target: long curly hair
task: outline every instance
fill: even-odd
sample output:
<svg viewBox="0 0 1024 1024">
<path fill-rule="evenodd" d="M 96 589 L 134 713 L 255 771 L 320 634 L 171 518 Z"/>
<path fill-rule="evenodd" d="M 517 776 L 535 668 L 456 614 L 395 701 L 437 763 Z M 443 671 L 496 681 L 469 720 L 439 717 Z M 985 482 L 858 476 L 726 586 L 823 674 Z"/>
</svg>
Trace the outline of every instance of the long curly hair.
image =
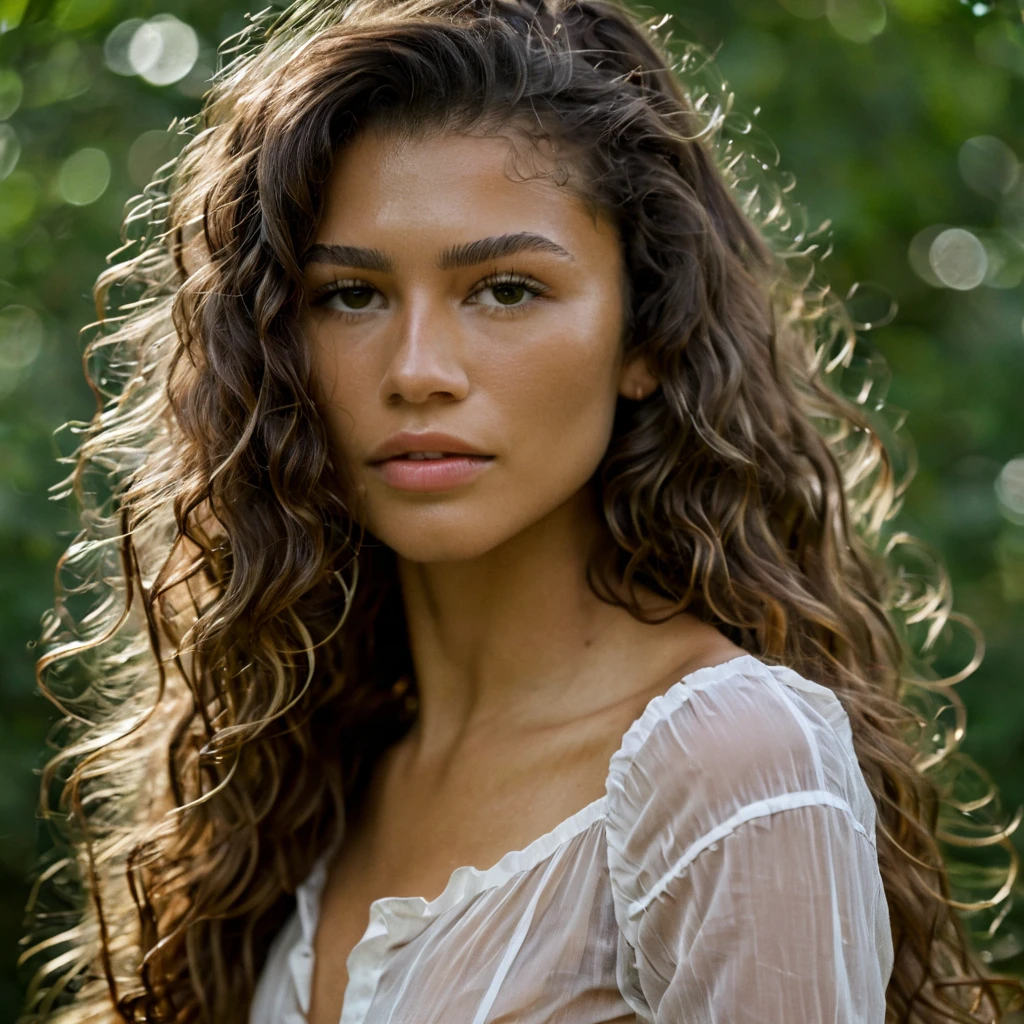
<svg viewBox="0 0 1024 1024">
<path fill-rule="evenodd" d="M 606 530 L 587 571 L 593 592 L 642 619 L 641 587 L 707 622 L 759 659 L 788 666 L 834 690 L 849 714 L 860 764 L 878 806 L 878 853 L 895 941 L 887 1021 L 997 1021 L 1024 1003 L 1021 984 L 989 973 L 984 949 L 1007 911 L 1018 863 L 995 789 L 961 751 L 963 706 L 953 689 L 980 661 L 980 638 L 953 609 L 943 563 L 890 526 L 913 468 L 883 397 L 883 370 L 848 302 L 836 298 L 816 271 L 828 234 L 803 227 L 787 181 L 773 175 L 710 61 L 608 0 L 318 0 L 258 18 L 230 50 L 180 158 L 129 208 L 119 260 L 97 280 L 98 320 L 83 361 L 98 402 L 55 497 L 78 502 L 83 529 L 58 563 L 55 604 L 45 619 L 37 684 L 63 713 L 43 775 L 41 806 L 56 843 L 37 871 L 22 962 L 34 965 L 23 1022 L 244 1022 L 265 954 L 316 857 L 340 836 L 344 806 L 359 793 L 376 758 L 416 717 L 416 684 L 392 552 L 360 527 L 314 393 L 310 353 L 299 332 L 301 261 L 321 215 L 324 185 L 339 147 L 373 123 L 403 131 L 516 132 L 569 142 L 583 198 L 616 221 L 629 274 L 626 354 L 643 353 L 661 387 L 642 402 L 622 401 L 596 481 Z M 937 668 L 966 638 L 975 642 L 965 667 L 943 678 Z M 951 859 L 952 846 L 1005 856 L 973 865 Z M 988 930 L 967 926 L 985 912 Z"/>
</svg>

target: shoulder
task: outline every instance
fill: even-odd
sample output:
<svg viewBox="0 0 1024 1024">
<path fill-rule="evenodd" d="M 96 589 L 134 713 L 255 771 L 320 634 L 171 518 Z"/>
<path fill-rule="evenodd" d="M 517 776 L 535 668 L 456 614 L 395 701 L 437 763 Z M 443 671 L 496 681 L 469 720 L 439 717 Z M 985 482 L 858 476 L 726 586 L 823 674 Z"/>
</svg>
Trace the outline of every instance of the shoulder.
<svg viewBox="0 0 1024 1024">
<path fill-rule="evenodd" d="M 622 869 L 652 862 L 651 849 L 661 852 L 654 862 L 697 848 L 703 838 L 724 832 L 741 822 L 813 803 L 829 805 L 853 816 L 859 830 L 874 841 L 874 803 L 857 762 L 849 720 L 835 693 L 785 667 L 770 666 L 747 654 L 722 665 L 694 672 L 651 701 L 643 715 L 631 727 L 608 767 L 606 827 L 611 864 Z"/>
</svg>

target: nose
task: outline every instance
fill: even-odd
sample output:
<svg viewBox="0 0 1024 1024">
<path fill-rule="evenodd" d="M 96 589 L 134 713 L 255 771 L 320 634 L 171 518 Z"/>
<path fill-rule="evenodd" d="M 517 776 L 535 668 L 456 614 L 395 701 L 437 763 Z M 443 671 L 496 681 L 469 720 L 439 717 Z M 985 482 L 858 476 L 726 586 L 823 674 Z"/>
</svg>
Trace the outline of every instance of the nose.
<svg viewBox="0 0 1024 1024">
<path fill-rule="evenodd" d="M 409 302 L 402 316 L 397 318 L 395 346 L 381 385 L 381 396 L 389 405 L 404 401 L 413 404 L 421 404 L 435 398 L 459 400 L 468 395 L 469 379 L 462 361 L 463 348 L 457 315 L 445 309 L 439 299 L 423 296 L 418 300 Z"/>
</svg>

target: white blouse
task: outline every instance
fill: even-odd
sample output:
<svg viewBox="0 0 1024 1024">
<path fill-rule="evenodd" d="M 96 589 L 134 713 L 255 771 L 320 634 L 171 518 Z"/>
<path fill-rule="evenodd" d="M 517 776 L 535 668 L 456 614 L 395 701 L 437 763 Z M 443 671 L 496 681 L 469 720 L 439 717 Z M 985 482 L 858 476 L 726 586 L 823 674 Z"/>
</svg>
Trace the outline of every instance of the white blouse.
<svg viewBox="0 0 1024 1024">
<path fill-rule="evenodd" d="M 849 719 L 832 690 L 745 654 L 724 664 L 694 671 L 651 702 L 626 733 L 609 766 L 604 795 L 520 851 L 510 852 L 488 870 L 460 866 L 437 899 L 383 898 L 371 904 L 367 929 L 347 960 L 349 977 L 340 1024 L 607 1024 L 630 1021 L 695 1024 L 882 1024 L 894 950 L 875 844 L 875 806 L 855 756 Z M 296 909 L 272 943 L 252 1004 L 249 1024 L 302 1024 L 309 1007 L 315 928 L 330 854 L 327 850 L 298 889 Z"/>
</svg>

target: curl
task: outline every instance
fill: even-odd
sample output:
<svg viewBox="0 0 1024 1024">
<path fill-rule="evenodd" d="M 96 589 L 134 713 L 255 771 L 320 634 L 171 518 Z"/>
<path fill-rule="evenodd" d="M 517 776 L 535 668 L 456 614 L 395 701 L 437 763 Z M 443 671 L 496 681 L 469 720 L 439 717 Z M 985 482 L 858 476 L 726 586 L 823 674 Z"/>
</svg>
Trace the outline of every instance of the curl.
<svg viewBox="0 0 1024 1024">
<path fill-rule="evenodd" d="M 406 131 L 515 131 L 533 142 L 550 135 L 574 144 L 567 186 L 617 218 L 629 275 L 626 347 L 645 357 L 661 385 L 647 400 L 621 403 L 598 481 L 606 530 L 587 571 L 594 593 L 645 620 L 644 588 L 711 623 L 748 651 L 832 687 L 848 712 L 862 769 L 878 806 L 879 860 L 893 924 L 896 961 L 886 1000 L 891 1021 L 996 1021 L 1024 1000 L 1022 986 L 984 968 L 1009 949 L 1004 924 L 1019 867 L 995 786 L 959 750 L 967 724 L 956 689 L 981 660 L 978 631 L 954 609 L 942 561 L 892 525 L 915 464 L 900 412 L 885 406 L 885 364 L 864 334 L 893 311 L 861 314 L 866 285 L 840 301 L 819 274 L 831 246 L 827 226 L 809 227 L 771 143 L 739 112 L 707 53 L 663 39 L 665 22 L 641 24 L 606 0 L 305 0 L 282 14 L 266 11 L 225 48 L 227 61 L 182 153 L 127 210 L 120 259 L 96 282 L 97 320 L 82 363 L 98 404 L 91 422 L 68 424 L 81 438 L 56 497 L 77 502 L 83 527 L 59 563 L 36 681 L 63 714 L 42 780 L 41 806 L 58 854 L 40 869 L 29 906 L 35 923 L 21 962 L 37 962 L 23 1022 L 244 1020 L 263 958 L 316 856 L 339 838 L 345 804 L 359 795 L 376 756 L 414 721 L 417 695 L 393 553 L 355 525 L 353 488 L 332 455 L 297 323 L 297 274 L 336 149 L 373 122 Z M 961 666 L 942 677 L 934 666 L 967 643 Z"/>
</svg>

